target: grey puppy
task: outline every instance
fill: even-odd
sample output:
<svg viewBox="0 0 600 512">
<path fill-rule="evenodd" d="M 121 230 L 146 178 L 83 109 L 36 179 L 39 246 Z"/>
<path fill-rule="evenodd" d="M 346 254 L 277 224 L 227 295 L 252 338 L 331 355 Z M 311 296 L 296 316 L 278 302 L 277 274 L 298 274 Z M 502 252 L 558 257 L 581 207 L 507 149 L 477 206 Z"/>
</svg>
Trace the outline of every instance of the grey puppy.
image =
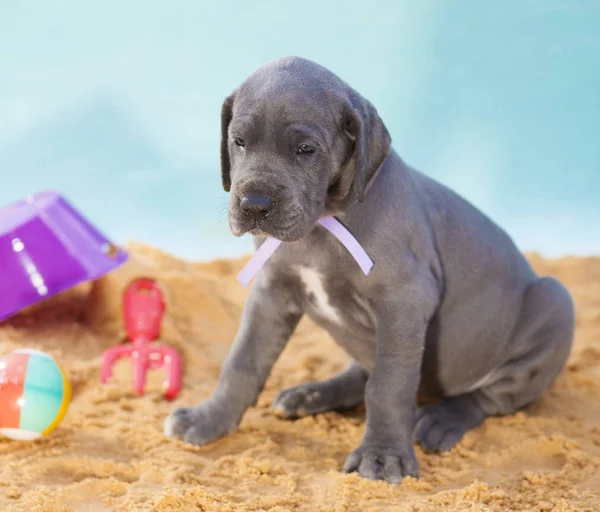
<svg viewBox="0 0 600 512">
<path fill-rule="evenodd" d="M 248 407 L 254 405 L 277 359 L 304 313 L 326 329 L 353 359 L 347 369 L 325 381 L 303 384 L 279 393 L 272 406 L 288 418 L 366 404 L 366 425 L 361 444 L 347 457 L 343 470 L 397 484 L 407 474 L 418 478 L 419 468 L 412 442 L 417 441 L 425 451 L 447 451 L 488 416 L 510 414 L 535 400 L 553 383 L 570 354 L 574 332 L 574 307 L 569 293 L 555 278 L 538 276 L 504 231 L 462 197 L 407 165 L 391 147 L 391 137 L 373 105 L 330 71 L 309 60 L 290 56 L 263 65 L 223 102 L 221 156 L 223 187 L 230 192 L 229 222 L 236 237 L 250 231 L 258 248 L 267 234 L 284 242 L 258 274 L 244 308 L 240 327 L 212 395 L 199 405 L 175 410 L 165 422 L 165 433 L 200 446 L 235 430 Z M 367 277 L 337 239 L 317 223 L 319 217 L 334 215 L 350 230 L 374 261 L 374 268 Z M 417 409 L 418 393 L 440 399 Z"/>
</svg>

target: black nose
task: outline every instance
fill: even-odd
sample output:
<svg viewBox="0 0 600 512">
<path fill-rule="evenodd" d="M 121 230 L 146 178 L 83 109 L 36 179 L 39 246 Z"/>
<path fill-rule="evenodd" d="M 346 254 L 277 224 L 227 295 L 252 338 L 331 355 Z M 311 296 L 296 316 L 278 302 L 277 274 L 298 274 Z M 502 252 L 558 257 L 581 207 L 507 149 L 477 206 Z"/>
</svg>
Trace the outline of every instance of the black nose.
<svg viewBox="0 0 600 512">
<path fill-rule="evenodd" d="M 246 195 L 241 198 L 240 205 L 246 215 L 256 220 L 259 220 L 267 217 L 274 207 L 274 201 L 270 197 L 262 195 Z"/>
</svg>

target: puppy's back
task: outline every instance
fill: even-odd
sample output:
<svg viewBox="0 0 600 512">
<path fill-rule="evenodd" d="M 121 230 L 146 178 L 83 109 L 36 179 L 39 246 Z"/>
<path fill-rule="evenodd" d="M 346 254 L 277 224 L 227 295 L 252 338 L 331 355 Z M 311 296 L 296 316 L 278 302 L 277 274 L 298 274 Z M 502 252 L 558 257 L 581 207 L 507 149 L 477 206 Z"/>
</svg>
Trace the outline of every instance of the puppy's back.
<svg viewBox="0 0 600 512">
<path fill-rule="evenodd" d="M 436 242 L 443 265 L 451 276 L 460 276 L 466 272 L 476 276 L 480 279 L 495 279 L 499 278 L 527 283 L 534 281 L 537 277 L 532 268 L 509 234 L 488 216 L 462 196 L 445 185 L 408 166 L 407 171 L 412 176 L 416 190 L 436 238 Z"/>
</svg>

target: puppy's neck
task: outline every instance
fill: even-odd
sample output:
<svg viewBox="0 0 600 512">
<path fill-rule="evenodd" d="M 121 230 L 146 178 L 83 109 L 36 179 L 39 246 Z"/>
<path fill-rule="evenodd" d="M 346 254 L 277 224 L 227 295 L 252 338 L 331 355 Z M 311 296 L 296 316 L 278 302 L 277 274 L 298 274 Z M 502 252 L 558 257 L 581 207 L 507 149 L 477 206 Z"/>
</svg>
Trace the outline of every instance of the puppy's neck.
<svg viewBox="0 0 600 512">
<path fill-rule="evenodd" d="M 390 161 L 393 157 L 392 158 L 392 154 L 394 154 L 394 150 L 390 146 L 390 150 L 380 165 L 372 174 L 368 179 L 365 188 L 365 201 L 369 191 L 381 173 L 382 169 L 388 166 Z"/>
<path fill-rule="evenodd" d="M 356 191 L 352 188 L 345 198 L 340 201 L 335 201 L 327 202 L 323 216 L 337 216 L 341 215 L 354 205 L 359 203 Z M 369 191 L 372 187 L 384 169 L 390 166 L 393 159 L 398 158 L 398 156 L 391 147 L 390 150 L 381 164 L 368 178 L 365 188 L 365 197 L 364 201 L 367 202 L 369 198 Z"/>
</svg>

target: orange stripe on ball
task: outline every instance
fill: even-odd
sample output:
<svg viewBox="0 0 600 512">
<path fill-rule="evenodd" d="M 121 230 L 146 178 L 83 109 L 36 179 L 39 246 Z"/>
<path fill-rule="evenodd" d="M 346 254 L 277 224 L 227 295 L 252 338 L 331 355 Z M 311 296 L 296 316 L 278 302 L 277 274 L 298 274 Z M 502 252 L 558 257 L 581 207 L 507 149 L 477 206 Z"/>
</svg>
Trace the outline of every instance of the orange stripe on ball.
<svg viewBox="0 0 600 512">
<path fill-rule="evenodd" d="M 29 354 L 21 353 L 11 353 L 0 360 L 0 401 L 3 405 L 0 408 L 0 428 L 20 428 L 21 406 L 21 399 L 23 395 Z"/>
</svg>

